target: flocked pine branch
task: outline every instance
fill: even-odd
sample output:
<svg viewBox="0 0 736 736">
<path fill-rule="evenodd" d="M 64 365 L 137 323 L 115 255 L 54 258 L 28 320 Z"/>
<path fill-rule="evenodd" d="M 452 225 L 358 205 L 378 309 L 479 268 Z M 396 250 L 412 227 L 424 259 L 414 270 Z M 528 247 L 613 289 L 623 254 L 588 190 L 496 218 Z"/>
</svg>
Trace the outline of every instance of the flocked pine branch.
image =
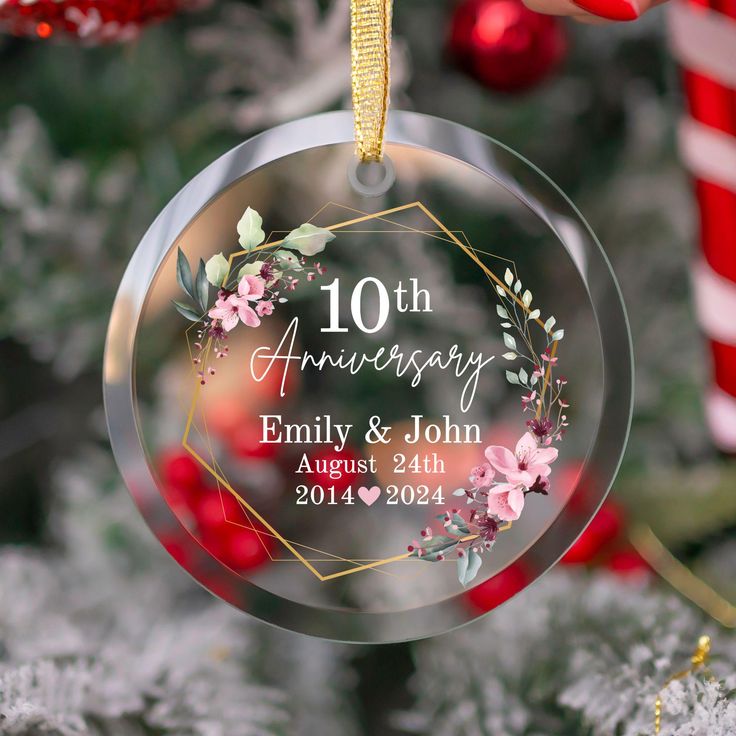
<svg viewBox="0 0 736 736">
<path fill-rule="evenodd" d="M 502 733 L 506 736 L 563 733 L 567 736 L 636 736 L 653 733 L 654 703 L 658 692 L 672 674 L 687 667 L 696 642 L 708 625 L 676 598 L 655 590 L 640 589 L 605 576 L 592 581 L 588 576 L 571 577 L 556 571 L 479 623 L 452 634 L 419 644 L 416 653 L 417 671 L 411 685 L 416 697 L 415 706 L 397 719 L 405 731 L 431 736 L 485 736 Z M 665 691 L 662 736 L 726 734 L 733 727 L 734 705 L 730 688 L 734 680 L 732 661 L 736 646 L 733 636 L 714 635 L 714 674 L 726 680 L 700 685 L 684 680 L 682 687 L 673 684 Z M 706 715 L 702 705 L 702 696 L 711 704 Z M 704 728 L 705 723 L 717 724 L 721 731 Z"/>
<path fill-rule="evenodd" d="M 346 103 L 350 96 L 349 0 L 333 0 L 325 5 L 315 0 L 287 0 L 283 2 L 263 4 L 257 7 L 243 3 L 225 3 L 213 24 L 191 31 L 189 40 L 192 50 L 216 61 L 207 83 L 211 98 L 206 114 L 210 122 L 234 128 L 240 132 L 249 132 L 319 112 Z M 407 54 L 401 41 L 395 39 L 392 48 L 391 84 L 395 97 L 406 83 L 408 74 Z"/>
<path fill-rule="evenodd" d="M 43 733 L 219 734 L 311 736 L 319 723 L 325 736 L 355 734 L 354 715 L 349 697 L 353 679 L 346 648 L 272 630 L 201 592 L 163 551 L 137 515 L 107 452 L 89 450 L 60 468 L 55 480 L 57 505 L 51 521 L 65 554 L 48 555 L 6 548 L 0 552 L 0 579 L 4 595 L 0 596 L 0 719 L 0 731 L 26 735 Z"/>
</svg>

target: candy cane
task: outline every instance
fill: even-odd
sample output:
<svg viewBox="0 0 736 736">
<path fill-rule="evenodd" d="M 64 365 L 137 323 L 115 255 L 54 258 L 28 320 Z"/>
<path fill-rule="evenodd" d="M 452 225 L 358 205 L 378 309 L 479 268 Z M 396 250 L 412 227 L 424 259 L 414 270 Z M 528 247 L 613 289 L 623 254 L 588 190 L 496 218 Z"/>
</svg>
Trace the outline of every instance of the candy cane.
<svg viewBox="0 0 736 736">
<path fill-rule="evenodd" d="M 694 178 L 700 214 L 700 251 L 693 269 L 693 281 L 698 321 L 709 343 L 713 366 L 712 382 L 705 398 L 706 416 L 714 442 L 723 451 L 736 454 L 736 0 L 674 0 L 668 11 L 671 44 L 674 54 L 683 67 L 689 112 L 680 125 L 679 140 L 682 159 Z"/>
</svg>

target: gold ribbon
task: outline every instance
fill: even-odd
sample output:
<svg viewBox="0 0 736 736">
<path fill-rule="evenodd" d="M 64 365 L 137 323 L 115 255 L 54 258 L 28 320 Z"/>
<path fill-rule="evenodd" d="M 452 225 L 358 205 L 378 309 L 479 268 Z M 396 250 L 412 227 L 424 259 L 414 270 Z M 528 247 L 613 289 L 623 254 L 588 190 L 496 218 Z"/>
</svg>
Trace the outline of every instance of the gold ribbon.
<svg viewBox="0 0 736 736">
<path fill-rule="evenodd" d="M 711 647 L 711 641 L 709 636 L 704 635 L 699 638 L 697 647 L 694 652 L 690 660 L 690 667 L 669 677 L 656 697 L 654 711 L 654 734 L 660 734 L 661 728 L 662 704 L 661 693 L 668 685 L 674 681 L 683 679 L 706 667 Z"/>
<path fill-rule="evenodd" d="M 389 84 L 392 0 L 351 0 L 351 66 L 356 152 L 361 161 L 381 161 L 383 154 L 384 133 L 389 101 Z"/>
<path fill-rule="evenodd" d="M 671 553 L 646 524 L 635 525 L 630 534 L 630 540 L 637 551 L 652 568 L 657 573 L 677 591 L 722 625 L 729 628 L 736 628 L 736 606 L 726 599 L 674 557 Z"/>
</svg>

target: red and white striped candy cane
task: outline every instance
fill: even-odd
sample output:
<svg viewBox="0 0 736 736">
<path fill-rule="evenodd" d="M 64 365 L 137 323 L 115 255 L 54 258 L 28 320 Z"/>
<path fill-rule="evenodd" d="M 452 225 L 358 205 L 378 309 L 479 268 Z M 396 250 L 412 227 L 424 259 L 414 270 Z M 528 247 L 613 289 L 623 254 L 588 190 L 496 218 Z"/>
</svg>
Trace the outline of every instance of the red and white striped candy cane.
<svg viewBox="0 0 736 736">
<path fill-rule="evenodd" d="M 700 251 L 693 269 L 694 294 L 699 323 L 709 343 L 713 366 L 712 382 L 705 399 L 706 415 L 714 441 L 719 448 L 728 453 L 736 453 L 736 0 L 674 0 L 669 9 L 669 24 L 672 49 L 683 68 L 689 112 L 680 125 L 680 148 L 683 161 L 693 176 L 700 213 Z"/>
</svg>

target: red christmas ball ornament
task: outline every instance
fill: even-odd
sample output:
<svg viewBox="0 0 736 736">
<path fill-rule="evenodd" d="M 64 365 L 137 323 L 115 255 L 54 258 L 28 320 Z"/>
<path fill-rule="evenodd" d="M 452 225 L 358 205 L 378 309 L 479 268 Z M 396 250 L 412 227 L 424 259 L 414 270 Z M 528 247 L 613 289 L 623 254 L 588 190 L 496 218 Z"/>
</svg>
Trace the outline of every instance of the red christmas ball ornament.
<svg viewBox="0 0 736 736">
<path fill-rule="evenodd" d="M 486 87 L 498 92 L 518 92 L 529 89 L 550 75 L 560 65 L 567 52 L 567 38 L 561 21 L 556 17 L 539 14 L 527 8 L 521 0 L 463 0 L 456 6 L 451 22 L 449 41 L 449 53 L 465 71 Z"/>
<path fill-rule="evenodd" d="M 133 40 L 144 25 L 168 18 L 180 10 L 202 4 L 200 0 L 87 0 L 0 0 L 0 30 L 14 35 L 41 38 L 61 37 L 76 39 L 91 44 Z"/>
</svg>

